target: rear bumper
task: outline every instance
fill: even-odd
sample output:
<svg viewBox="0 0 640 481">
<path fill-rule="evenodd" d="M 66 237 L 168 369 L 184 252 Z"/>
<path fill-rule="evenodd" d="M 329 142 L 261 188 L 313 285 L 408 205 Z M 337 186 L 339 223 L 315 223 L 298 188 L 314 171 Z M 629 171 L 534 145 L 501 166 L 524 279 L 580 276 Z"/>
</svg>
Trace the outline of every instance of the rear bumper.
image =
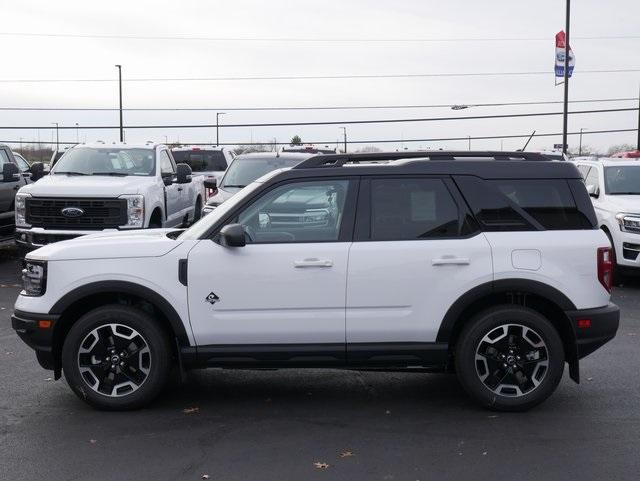
<svg viewBox="0 0 640 481">
<path fill-rule="evenodd" d="M 576 346 L 578 359 L 584 358 L 602 346 L 615 337 L 619 326 L 620 311 L 618 306 L 610 302 L 608 305 L 600 308 L 571 311 L 565 312 L 570 320 L 574 330 L 576 339 Z M 586 320 L 590 320 L 589 327 L 585 327 L 587 323 Z"/>
<path fill-rule="evenodd" d="M 53 333 L 55 324 L 60 316 L 45 314 L 28 313 L 21 311 L 16 311 L 11 315 L 12 326 L 20 338 L 30 347 L 35 350 L 38 361 L 43 368 L 48 369 L 54 369 L 53 344 Z M 39 325 L 39 321 L 50 321 L 47 328 L 43 328 Z"/>
</svg>

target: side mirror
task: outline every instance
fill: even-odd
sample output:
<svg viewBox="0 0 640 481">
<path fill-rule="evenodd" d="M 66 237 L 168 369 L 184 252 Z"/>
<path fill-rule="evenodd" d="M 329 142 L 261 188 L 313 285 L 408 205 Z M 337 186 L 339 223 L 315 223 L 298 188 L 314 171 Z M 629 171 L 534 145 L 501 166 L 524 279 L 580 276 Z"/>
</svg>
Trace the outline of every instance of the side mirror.
<svg viewBox="0 0 640 481">
<path fill-rule="evenodd" d="M 589 185 L 586 185 L 587 193 L 588 191 L 589 196 L 594 197 L 598 197 L 599 195 L 599 193 L 596 185 L 591 184 L 587 184 Z"/>
<path fill-rule="evenodd" d="M 190 166 L 184 163 L 179 163 L 176 167 L 176 182 L 179 184 L 184 184 L 192 182 L 192 170 Z"/>
<path fill-rule="evenodd" d="M 2 169 L 3 177 L 3 182 L 15 182 L 19 180 L 20 173 L 19 168 L 15 164 L 8 162 L 3 165 L 3 171 Z"/>
<path fill-rule="evenodd" d="M 221 229 L 219 235 L 219 240 L 221 245 L 225 247 L 244 247 L 246 243 L 244 227 L 240 224 L 228 224 Z"/>
<path fill-rule="evenodd" d="M 29 171 L 31 174 L 31 180 L 34 182 L 38 180 L 44 176 L 44 164 L 40 162 L 36 162 L 31 165 Z"/>
<path fill-rule="evenodd" d="M 217 190 L 217 179 L 215 178 L 208 178 L 204 180 L 204 187 L 208 189 L 215 190 L 213 191 Z"/>
</svg>

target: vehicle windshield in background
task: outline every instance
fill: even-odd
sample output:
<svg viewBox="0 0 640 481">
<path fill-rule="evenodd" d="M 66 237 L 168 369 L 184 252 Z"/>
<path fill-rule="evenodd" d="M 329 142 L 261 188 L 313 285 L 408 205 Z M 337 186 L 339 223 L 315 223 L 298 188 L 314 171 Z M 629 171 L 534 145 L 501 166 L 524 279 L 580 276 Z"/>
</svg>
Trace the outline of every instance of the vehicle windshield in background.
<svg viewBox="0 0 640 481">
<path fill-rule="evenodd" d="M 118 148 L 103 148 L 79 147 L 70 150 L 58 161 L 52 173 L 57 174 L 80 175 L 102 175 L 125 176 L 133 175 L 142 176 L 155 175 L 155 153 L 153 149 L 139 148 L 122 149 Z"/>
<path fill-rule="evenodd" d="M 191 150 L 173 150 L 172 154 L 176 163 L 187 163 L 191 168 L 193 172 L 212 171 L 225 171 L 227 168 L 227 162 L 224 153 L 219 150 L 210 150 L 195 149 Z"/>
<path fill-rule="evenodd" d="M 640 195 L 640 166 L 613 166 L 604 168 L 605 176 L 605 192 L 609 195 Z"/>
<path fill-rule="evenodd" d="M 243 158 L 239 157 L 232 162 L 224 176 L 221 182 L 220 188 L 243 188 L 257 179 L 274 170 L 282 168 L 292 167 L 301 162 L 301 158 L 289 159 L 272 157 L 260 158 Z"/>
</svg>

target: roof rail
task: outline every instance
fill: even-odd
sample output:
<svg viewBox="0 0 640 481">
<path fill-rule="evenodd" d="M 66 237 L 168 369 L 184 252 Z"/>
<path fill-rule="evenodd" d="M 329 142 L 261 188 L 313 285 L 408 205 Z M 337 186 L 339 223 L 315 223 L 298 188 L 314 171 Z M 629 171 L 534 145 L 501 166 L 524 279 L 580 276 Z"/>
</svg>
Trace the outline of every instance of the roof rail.
<svg viewBox="0 0 640 481">
<path fill-rule="evenodd" d="M 461 158 L 474 158 L 472 159 L 485 158 L 488 160 L 505 161 L 512 160 L 525 161 L 549 161 L 551 160 L 536 152 L 479 151 L 442 151 L 422 151 L 388 152 L 365 153 L 349 154 L 331 154 L 317 155 L 309 158 L 293 167 L 293 169 L 326 168 L 340 167 L 348 163 L 373 162 L 380 162 L 407 159 L 442 160 L 455 160 Z"/>
</svg>

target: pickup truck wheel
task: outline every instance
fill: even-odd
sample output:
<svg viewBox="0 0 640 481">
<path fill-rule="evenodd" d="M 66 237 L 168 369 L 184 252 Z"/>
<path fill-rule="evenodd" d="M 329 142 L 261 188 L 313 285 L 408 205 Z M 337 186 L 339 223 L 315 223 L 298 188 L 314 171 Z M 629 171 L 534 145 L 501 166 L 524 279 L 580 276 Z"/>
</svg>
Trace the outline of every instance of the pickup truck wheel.
<svg viewBox="0 0 640 481">
<path fill-rule="evenodd" d="M 456 371 L 463 388 L 484 407 L 501 411 L 521 411 L 526 410 L 544 401 L 553 393 L 561 379 L 564 367 L 564 351 L 562 341 L 554 326 L 545 318 L 537 312 L 527 308 L 516 306 L 498 306 L 480 313 L 470 320 L 461 334 L 455 352 Z"/>
<path fill-rule="evenodd" d="M 97 408 L 108 410 L 123 410 L 140 408 L 152 401 L 159 393 L 167 380 L 171 362 L 171 350 L 166 336 L 155 320 L 145 312 L 128 306 L 108 305 L 93 310 L 84 315 L 73 325 L 66 338 L 63 346 L 62 363 L 65 376 L 70 387 L 83 400 Z"/>
</svg>

